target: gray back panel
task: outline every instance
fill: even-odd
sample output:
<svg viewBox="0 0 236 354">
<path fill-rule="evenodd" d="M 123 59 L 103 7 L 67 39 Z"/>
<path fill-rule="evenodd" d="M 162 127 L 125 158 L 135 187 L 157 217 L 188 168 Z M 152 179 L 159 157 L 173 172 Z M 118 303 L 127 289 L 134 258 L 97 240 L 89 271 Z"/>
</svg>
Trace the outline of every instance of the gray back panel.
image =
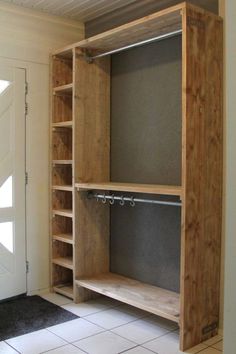
<svg viewBox="0 0 236 354">
<path fill-rule="evenodd" d="M 120 53 L 112 56 L 112 66 L 111 121 L 111 180 L 119 182 L 170 184 L 181 184 L 181 36 L 170 39 Z M 111 271 L 121 274 L 171 290 L 179 291 L 180 253 L 180 208 L 174 207 L 153 206 L 145 204 L 133 208 L 129 206 L 122 207 L 118 205 L 111 207 Z"/>
</svg>

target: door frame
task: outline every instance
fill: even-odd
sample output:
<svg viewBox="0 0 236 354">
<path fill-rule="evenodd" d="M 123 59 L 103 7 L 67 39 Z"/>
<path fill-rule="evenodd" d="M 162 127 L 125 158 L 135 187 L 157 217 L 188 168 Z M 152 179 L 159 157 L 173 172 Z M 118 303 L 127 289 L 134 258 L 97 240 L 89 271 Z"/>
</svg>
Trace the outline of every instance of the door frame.
<svg viewBox="0 0 236 354">
<path fill-rule="evenodd" d="M 2 63 L 0 59 L 0 67 L 5 68 L 10 68 L 14 69 L 23 70 L 24 78 L 24 86 L 25 90 L 24 95 L 24 104 L 25 108 L 24 115 L 24 158 L 23 162 L 25 178 L 24 188 L 23 192 L 25 197 L 24 202 L 24 236 L 25 268 L 25 292 L 21 294 L 13 296 L 12 297 L 1 300 L 0 302 L 4 302 L 5 300 L 9 300 L 9 299 L 21 297 L 23 295 L 28 294 L 28 263 L 27 258 L 28 260 L 27 253 L 27 189 L 28 179 L 26 170 L 27 146 L 27 120 L 28 106 L 27 99 L 28 91 L 27 72 L 27 68 L 19 66 L 20 65 L 13 65 L 9 63 Z"/>
</svg>

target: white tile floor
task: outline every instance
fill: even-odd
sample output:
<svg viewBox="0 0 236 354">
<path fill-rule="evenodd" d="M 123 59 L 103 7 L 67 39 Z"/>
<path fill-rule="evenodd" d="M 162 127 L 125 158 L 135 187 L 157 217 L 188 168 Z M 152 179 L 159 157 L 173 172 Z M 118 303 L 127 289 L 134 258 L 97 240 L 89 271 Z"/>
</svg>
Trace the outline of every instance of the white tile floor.
<svg viewBox="0 0 236 354">
<path fill-rule="evenodd" d="M 70 300 L 57 294 L 47 294 L 42 297 L 80 316 L 80 318 L 42 330 L 10 339 L 0 343 L 0 354 L 38 354 L 42 353 L 53 354 L 116 354 L 120 353 L 129 354 L 181 354 L 178 348 L 179 344 L 179 338 L 177 328 L 175 324 L 171 322 L 108 298 L 102 297 L 99 299 L 80 304 L 75 304 Z M 222 354 L 222 337 L 219 335 L 186 352 L 194 354 L 198 353 L 205 354 Z"/>
</svg>

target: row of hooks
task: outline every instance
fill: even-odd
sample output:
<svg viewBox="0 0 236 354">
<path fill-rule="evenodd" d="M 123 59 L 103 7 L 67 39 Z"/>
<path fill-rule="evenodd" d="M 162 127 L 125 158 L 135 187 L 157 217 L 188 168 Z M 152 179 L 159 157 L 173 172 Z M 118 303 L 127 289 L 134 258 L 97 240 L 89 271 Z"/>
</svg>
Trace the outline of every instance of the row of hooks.
<svg viewBox="0 0 236 354">
<path fill-rule="evenodd" d="M 91 199 L 95 198 L 97 201 L 101 201 L 104 204 L 114 205 L 117 200 L 121 206 L 123 206 L 128 204 L 132 207 L 134 207 L 137 203 L 141 203 L 156 204 L 161 205 L 176 206 L 180 207 L 181 206 L 181 202 L 175 201 L 170 201 L 147 199 L 136 198 L 132 196 L 130 197 L 122 196 L 124 195 L 118 196 L 113 194 L 111 195 L 102 194 L 90 192 L 88 192 L 88 198 Z"/>
</svg>

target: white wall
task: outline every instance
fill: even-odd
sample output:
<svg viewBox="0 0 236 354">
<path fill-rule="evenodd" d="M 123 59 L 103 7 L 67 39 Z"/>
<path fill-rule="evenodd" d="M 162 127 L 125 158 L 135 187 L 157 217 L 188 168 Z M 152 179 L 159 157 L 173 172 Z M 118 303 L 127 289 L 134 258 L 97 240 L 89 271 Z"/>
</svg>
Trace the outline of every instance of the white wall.
<svg viewBox="0 0 236 354">
<path fill-rule="evenodd" d="M 49 195 L 48 191 L 49 175 L 49 64 L 49 54 L 54 50 L 82 39 L 84 35 L 84 30 L 83 25 L 74 21 L 67 20 L 7 4 L 0 1 L 0 65 L 15 66 L 26 68 L 27 72 L 27 80 L 29 83 L 29 94 L 27 99 L 29 104 L 29 114 L 27 118 L 26 128 L 27 132 L 26 160 L 27 170 L 29 174 L 29 184 L 27 188 L 27 256 L 30 266 L 30 272 L 28 276 L 28 290 L 30 293 L 50 287 L 49 286 Z"/>
<path fill-rule="evenodd" d="M 225 233 L 225 261 L 225 296 L 224 319 L 224 354 L 236 354 L 236 289 L 236 156 L 236 83 L 236 72 L 235 68 L 236 64 L 236 0 L 225 0 L 225 25 L 226 47 L 226 134 L 226 194 Z"/>
</svg>

